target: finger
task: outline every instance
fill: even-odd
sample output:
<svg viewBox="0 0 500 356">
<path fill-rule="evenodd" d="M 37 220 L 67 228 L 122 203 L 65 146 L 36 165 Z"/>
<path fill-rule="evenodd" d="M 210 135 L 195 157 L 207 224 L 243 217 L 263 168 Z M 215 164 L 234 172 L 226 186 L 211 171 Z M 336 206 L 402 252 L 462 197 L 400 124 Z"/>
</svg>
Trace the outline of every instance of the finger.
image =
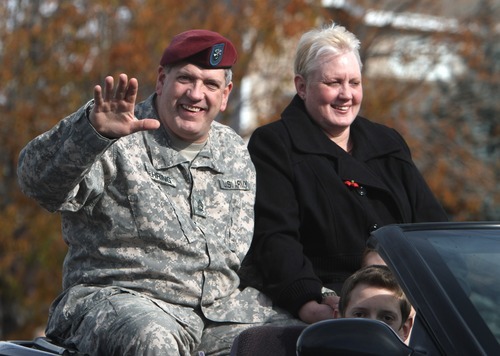
<svg viewBox="0 0 500 356">
<path fill-rule="evenodd" d="M 127 84 L 128 78 L 126 74 L 120 74 L 119 78 L 118 85 L 115 92 L 115 99 L 118 100 L 122 100 L 125 98 L 127 90 Z"/>
<path fill-rule="evenodd" d="M 114 82 L 114 78 L 112 76 L 108 76 L 105 78 L 104 95 L 104 101 L 110 101 L 112 98 Z"/>
<path fill-rule="evenodd" d="M 101 86 L 100 85 L 96 85 L 94 88 L 94 102 L 95 106 L 99 107 L 99 106 L 103 105 L 102 90 Z"/>
<path fill-rule="evenodd" d="M 334 309 L 338 308 L 338 306 L 340 298 L 337 296 L 327 296 L 322 299 L 322 304 L 326 304 L 330 306 L 330 307 Z"/>
<path fill-rule="evenodd" d="M 131 78 L 128 84 L 127 90 L 125 94 L 124 100 L 131 103 L 135 103 L 138 91 L 138 82 L 136 78 Z"/>
</svg>

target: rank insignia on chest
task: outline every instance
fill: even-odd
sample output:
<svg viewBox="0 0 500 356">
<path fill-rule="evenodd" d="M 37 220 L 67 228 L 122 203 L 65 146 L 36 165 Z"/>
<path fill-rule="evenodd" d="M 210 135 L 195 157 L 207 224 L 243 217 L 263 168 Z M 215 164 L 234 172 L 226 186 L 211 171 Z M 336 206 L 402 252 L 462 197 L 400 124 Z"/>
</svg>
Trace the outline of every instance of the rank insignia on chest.
<svg viewBox="0 0 500 356">
<path fill-rule="evenodd" d="M 233 179 L 235 180 L 227 179 L 219 179 L 220 188 L 226 190 L 249 190 L 250 188 L 250 184 L 248 181 L 239 179 Z"/>
<path fill-rule="evenodd" d="M 192 205 L 192 213 L 195 215 L 202 217 L 206 217 L 206 213 L 204 199 L 200 196 L 196 195 L 192 197 L 191 207 Z"/>
</svg>

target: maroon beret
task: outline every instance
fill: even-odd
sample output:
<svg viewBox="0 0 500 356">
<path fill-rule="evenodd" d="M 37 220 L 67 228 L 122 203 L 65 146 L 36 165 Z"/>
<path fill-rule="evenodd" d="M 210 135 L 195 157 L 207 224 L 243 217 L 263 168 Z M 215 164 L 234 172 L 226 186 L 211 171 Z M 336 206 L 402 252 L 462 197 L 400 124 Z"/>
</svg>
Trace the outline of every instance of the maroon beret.
<svg viewBox="0 0 500 356">
<path fill-rule="evenodd" d="M 161 66 L 169 65 L 181 61 L 185 61 L 207 69 L 211 69 L 230 68 L 236 62 L 237 56 L 236 50 L 232 43 L 226 38 L 215 32 L 200 29 L 196 29 L 183 32 L 175 36 L 172 40 L 169 46 L 165 49 L 160 62 Z"/>
</svg>

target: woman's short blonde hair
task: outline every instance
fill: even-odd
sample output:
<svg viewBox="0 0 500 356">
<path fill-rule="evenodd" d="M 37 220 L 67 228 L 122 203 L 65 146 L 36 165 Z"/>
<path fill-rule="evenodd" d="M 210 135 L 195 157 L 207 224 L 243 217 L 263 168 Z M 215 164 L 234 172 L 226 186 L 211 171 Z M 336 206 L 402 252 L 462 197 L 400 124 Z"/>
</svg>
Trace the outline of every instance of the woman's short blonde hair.
<svg viewBox="0 0 500 356">
<path fill-rule="evenodd" d="M 315 68 L 320 58 L 326 55 L 338 55 L 353 52 L 357 59 L 361 70 L 362 64 L 359 53 L 360 46 L 360 42 L 354 34 L 346 30 L 345 27 L 333 23 L 330 25 L 324 26 L 320 28 L 314 29 L 304 33 L 299 41 L 295 57 L 294 68 L 295 75 L 300 75 L 306 78 L 311 71 Z"/>
</svg>

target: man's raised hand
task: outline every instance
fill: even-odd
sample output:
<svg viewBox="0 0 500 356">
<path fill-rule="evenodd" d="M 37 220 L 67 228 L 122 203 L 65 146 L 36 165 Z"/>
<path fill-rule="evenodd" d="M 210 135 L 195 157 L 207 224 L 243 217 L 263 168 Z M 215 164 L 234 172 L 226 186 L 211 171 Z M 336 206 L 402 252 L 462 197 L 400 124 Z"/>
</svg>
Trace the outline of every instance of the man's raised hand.
<svg viewBox="0 0 500 356">
<path fill-rule="evenodd" d="M 137 120 L 134 115 L 134 110 L 138 89 L 138 80 L 132 77 L 129 81 L 126 74 L 120 74 L 118 84 L 114 91 L 114 79 L 111 75 L 105 78 L 104 92 L 100 85 L 96 85 L 94 89 L 94 106 L 89 116 L 89 119 L 94 128 L 102 135 L 109 138 L 117 138 L 125 136 L 141 130 L 151 130 L 158 129 L 160 125 L 160 121 L 153 119 L 147 119 Z"/>
</svg>

